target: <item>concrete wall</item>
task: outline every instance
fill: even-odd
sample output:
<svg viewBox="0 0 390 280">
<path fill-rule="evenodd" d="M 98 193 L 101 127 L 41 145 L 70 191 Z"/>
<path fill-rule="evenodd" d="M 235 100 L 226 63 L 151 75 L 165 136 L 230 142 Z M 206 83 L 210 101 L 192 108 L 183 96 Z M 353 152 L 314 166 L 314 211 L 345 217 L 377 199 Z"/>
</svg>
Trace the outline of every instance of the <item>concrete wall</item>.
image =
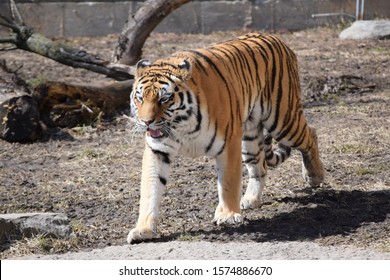
<svg viewBox="0 0 390 280">
<path fill-rule="evenodd" d="M 344 20 L 351 20 L 347 17 L 343 16 L 319 17 L 313 19 L 312 14 L 327 13 L 347 13 L 355 16 L 355 0 L 208 0 L 195 0 L 176 10 L 170 15 L 158 26 L 156 31 L 163 32 L 207 33 L 216 31 L 249 29 L 254 30 L 297 30 L 338 23 Z M 49 36 L 97 36 L 120 32 L 128 16 L 135 13 L 144 1 L 110 1 L 106 0 L 80 1 L 72 0 L 68 1 L 44 0 L 16 0 L 27 24 L 33 26 L 35 30 Z M 365 1 L 365 19 L 372 19 L 378 17 L 390 18 L 390 0 L 377 0 L 375 1 Z M 0 13 L 7 13 L 8 9 L 7 0 L 0 0 Z"/>
</svg>

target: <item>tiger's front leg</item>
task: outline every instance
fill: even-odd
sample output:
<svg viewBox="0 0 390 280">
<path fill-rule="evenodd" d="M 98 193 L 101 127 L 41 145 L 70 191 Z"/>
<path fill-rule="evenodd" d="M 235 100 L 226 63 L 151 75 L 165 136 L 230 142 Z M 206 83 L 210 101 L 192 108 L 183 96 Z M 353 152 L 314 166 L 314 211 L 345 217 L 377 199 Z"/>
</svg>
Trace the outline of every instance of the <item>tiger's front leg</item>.
<svg viewBox="0 0 390 280">
<path fill-rule="evenodd" d="M 150 239 L 156 235 L 160 204 L 165 187 L 168 179 L 170 168 L 170 159 L 167 153 L 151 149 L 148 145 L 146 145 L 143 157 L 142 168 L 140 203 L 138 221 L 135 228 L 130 231 L 127 238 L 128 243 Z"/>
<path fill-rule="evenodd" d="M 227 147 L 223 153 L 216 157 L 218 174 L 218 191 L 219 203 L 215 212 L 214 221 L 218 224 L 228 224 L 241 223 L 243 219 L 240 212 L 241 179 L 242 172 L 241 151 L 241 142 L 234 139 L 232 144 Z"/>
</svg>

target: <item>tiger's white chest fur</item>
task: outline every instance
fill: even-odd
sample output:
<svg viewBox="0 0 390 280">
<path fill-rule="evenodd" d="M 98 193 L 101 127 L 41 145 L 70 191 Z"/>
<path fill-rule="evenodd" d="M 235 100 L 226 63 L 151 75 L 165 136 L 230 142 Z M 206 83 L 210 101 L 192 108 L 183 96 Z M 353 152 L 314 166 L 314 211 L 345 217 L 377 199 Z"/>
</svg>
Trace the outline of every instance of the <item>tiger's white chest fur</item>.
<svg viewBox="0 0 390 280">
<path fill-rule="evenodd" d="M 191 137 L 191 135 L 183 135 L 180 146 L 179 147 L 178 154 L 184 156 L 192 157 L 207 156 L 213 156 L 217 155 L 220 150 L 221 150 L 225 143 L 223 138 L 215 135 L 214 127 L 202 127 L 200 131 L 197 133 L 196 137 Z"/>
</svg>

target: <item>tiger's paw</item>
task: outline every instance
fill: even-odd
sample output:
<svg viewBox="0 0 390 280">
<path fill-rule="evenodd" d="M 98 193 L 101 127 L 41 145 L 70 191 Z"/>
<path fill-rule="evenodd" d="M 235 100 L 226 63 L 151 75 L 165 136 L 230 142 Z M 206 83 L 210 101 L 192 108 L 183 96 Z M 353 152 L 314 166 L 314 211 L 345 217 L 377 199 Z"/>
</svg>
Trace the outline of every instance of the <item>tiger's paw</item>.
<svg viewBox="0 0 390 280">
<path fill-rule="evenodd" d="M 323 168 L 321 165 L 321 168 L 315 172 L 309 173 L 308 170 L 307 171 L 303 165 L 302 171 L 302 175 L 306 183 L 310 185 L 312 187 L 317 187 L 321 185 L 324 181 L 324 177 L 325 177 Z"/>
<path fill-rule="evenodd" d="M 227 224 L 238 224 L 243 222 L 243 218 L 241 214 L 240 213 L 236 213 L 232 211 L 230 212 L 220 212 L 216 213 L 213 222 L 214 222 L 218 225 Z"/>
<path fill-rule="evenodd" d="M 151 239 L 157 235 L 156 232 L 148 228 L 133 228 L 129 233 L 127 237 L 127 242 L 130 244 L 147 240 Z"/>
<path fill-rule="evenodd" d="M 310 176 L 306 173 L 307 174 L 303 174 L 303 177 L 306 183 L 310 185 L 312 187 L 317 187 L 321 185 L 321 182 L 322 184 L 324 180 L 324 176 L 323 175 L 315 176 Z"/>
<path fill-rule="evenodd" d="M 245 196 L 241 198 L 240 206 L 242 210 L 251 209 L 260 208 L 262 205 L 261 199 L 257 197 L 253 196 L 251 197 L 247 197 Z"/>
</svg>

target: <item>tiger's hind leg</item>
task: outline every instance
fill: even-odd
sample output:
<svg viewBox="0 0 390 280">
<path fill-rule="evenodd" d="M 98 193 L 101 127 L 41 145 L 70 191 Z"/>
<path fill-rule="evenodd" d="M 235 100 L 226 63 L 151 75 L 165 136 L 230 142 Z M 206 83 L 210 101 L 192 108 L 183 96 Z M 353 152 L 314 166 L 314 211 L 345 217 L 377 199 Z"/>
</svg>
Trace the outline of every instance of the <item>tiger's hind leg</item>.
<svg viewBox="0 0 390 280">
<path fill-rule="evenodd" d="M 246 191 L 244 195 L 241 199 L 240 205 L 241 209 L 257 208 L 261 206 L 262 193 L 265 186 L 266 180 L 267 169 L 266 158 L 263 141 L 264 136 L 262 127 L 256 127 L 256 128 L 245 132 L 244 136 L 242 140 L 242 159 L 245 164 L 248 171 L 249 180 Z"/>
<path fill-rule="evenodd" d="M 312 129 L 307 126 L 306 138 L 303 142 L 298 148 L 301 152 L 303 161 L 302 168 L 302 174 L 304 179 L 309 185 L 314 186 L 319 186 L 324 180 L 324 168 L 319 156 L 318 141 L 316 131 Z"/>
<path fill-rule="evenodd" d="M 271 135 L 267 134 L 264 139 L 264 146 L 266 158 L 267 166 L 272 167 L 274 167 L 284 162 L 291 154 L 291 148 L 280 143 L 278 143 L 277 148 L 273 149 L 272 140 L 273 139 Z"/>
<path fill-rule="evenodd" d="M 289 136 L 287 136 L 282 139 L 278 139 L 279 142 L 288 147 L 296 148 L 301 152 L 303 161 L 302 168 L 302 174 L 305 181 L 311 186 L 319 186 L 324 180 L 324 168 L 319 155 L 318 142 L 315 130 L 309 127 L 306 122 L 303 116 L 301 116 L 301 122 L 297 129 Z M 278 138 L 277 135 L 272 135 L 276 138 Z"/>
</svg>

